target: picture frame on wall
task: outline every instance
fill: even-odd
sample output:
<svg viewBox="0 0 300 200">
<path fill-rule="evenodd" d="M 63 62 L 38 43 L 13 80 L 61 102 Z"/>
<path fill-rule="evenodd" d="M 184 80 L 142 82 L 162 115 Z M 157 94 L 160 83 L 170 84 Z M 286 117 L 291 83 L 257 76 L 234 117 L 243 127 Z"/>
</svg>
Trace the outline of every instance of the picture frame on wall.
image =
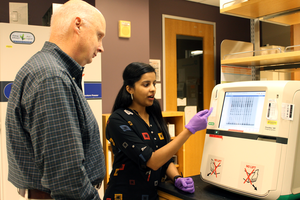
<svg viewBox="0 0 300 200">
<path fill-rule="evenodd" d="M 156 77 L 156 81 L 159 82 L 161 81 L 161 66 L 160 62 L 161 63 L 159 59 L 151 59 L 150 58 L 149 63 L 154 69 L 155 67 Z"/>
</svg>

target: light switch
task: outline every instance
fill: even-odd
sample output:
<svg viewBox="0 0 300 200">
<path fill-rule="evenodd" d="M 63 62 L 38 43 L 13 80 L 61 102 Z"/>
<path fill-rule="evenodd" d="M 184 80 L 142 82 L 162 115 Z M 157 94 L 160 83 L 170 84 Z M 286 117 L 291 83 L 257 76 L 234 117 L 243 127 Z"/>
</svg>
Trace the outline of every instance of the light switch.
<svg viewBox="0 0 300 200">
<path fill-rule="evenodd" d="M 21 3 L 9 2 L 9 12 L 10 14 L 9 19 L 9 23 L 18 24 L 24 24 L 28 25 L 28 3 Z"/>
<path fill-rule="evenodd" d="M 16 11 L 12 11 L 11 14 L 11 19 L 13 22 L 17 22 L 18 20 L 18 12 Z"/>
</svg>

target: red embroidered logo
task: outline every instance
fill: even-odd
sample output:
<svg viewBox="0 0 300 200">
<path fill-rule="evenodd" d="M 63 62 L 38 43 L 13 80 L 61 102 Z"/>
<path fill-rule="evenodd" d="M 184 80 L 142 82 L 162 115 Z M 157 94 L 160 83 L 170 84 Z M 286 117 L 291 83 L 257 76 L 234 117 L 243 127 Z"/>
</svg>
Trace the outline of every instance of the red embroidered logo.
<svg viewBox="0 0 300 200">
<path fill-rule="evenodd" d="M 135 180 L 129 180 L 129 184 L 131 185 L 135 185 Z"/>
<path fill-rule="evenodd" d="M 145 132 L 143 133 L 142 134 L 144 138 L 144 140 L 150 140 L 150 137 L 148 133 Z"/>
</svg>

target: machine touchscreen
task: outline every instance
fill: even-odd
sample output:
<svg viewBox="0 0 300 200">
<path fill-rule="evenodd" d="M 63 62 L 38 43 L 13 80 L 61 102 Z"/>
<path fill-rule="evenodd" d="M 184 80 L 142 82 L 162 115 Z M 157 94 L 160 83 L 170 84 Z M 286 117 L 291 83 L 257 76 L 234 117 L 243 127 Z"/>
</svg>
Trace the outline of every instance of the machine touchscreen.
<svg viewBox="0 0 300 200">
<path fill-rule="evenodd" d="M 230 130 L 233 130 L 245 132 L 259 132 L 265 96 L 266 91 L 240 91 L 238 92 L 225 92 L 225 98 L 224 96 L 223 106 L 220 119 L 219 128 Z"/>
</svg>

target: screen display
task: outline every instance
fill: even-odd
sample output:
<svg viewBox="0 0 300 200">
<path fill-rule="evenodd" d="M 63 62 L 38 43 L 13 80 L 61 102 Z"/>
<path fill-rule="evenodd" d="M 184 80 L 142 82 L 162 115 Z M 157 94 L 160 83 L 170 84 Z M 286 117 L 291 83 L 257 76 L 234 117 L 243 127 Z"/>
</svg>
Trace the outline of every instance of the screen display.
<svg viewBox="0 0 300 200">
<path fill-rule="evenodd" d="M 222 111 L 219 126 L 219 128 L 231 130 L 234 130 L 246 132 L 259 132 L 260 125 L 262 117 L 262 112 L 264 104 L 265 95 L 265 91 L 247 91 L 243 92 L 225 92 L 225 94 Z"/>
</svg>

